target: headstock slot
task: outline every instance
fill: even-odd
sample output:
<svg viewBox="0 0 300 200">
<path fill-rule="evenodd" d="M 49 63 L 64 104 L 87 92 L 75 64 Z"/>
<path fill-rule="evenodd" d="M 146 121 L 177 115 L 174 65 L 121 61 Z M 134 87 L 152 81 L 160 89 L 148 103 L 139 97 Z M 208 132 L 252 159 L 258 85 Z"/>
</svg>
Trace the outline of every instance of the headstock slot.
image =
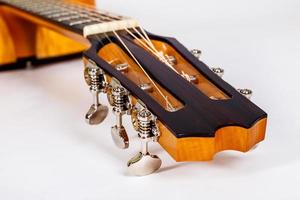
<svg viewBox="0 0 300 200">
<path fill-rule="evenodd" d="M 230 96 L 228 95 L 210 81 L 198 70 L 179 53 L 169 44 L 165 42 L 158 40 L 151 40 L 155 48 L 160 52 L 167 58 L 169 57 L 173 59 L 172 61 L 172 65 L 181 76 L 187 75 L 188 76 L 194 77 L 194 81 L 189 80 L 191 81 L 190 82 L 204 94 L 208 97 L 213 100 L 226 100 L 230 98 Z M 137 40 L 134 41 L 138 44 L 141 45 Z"/>
<path fill-rule="evenodd" d="M 93 45 L 84 55 L 95 62 L 105 70 L 110 75 L 118 79 L 123 86 L 130 91 L 132 95 L 144 102 L 147 107 L 177 138 L 192 137 L 213 137 L 218 129 L 228 126 L 237 126 L 245 128 L 250 128 L 258 121 L 266 117 L 266 113 L 250 101 L 240 94 L 235 89 L 212 72 L 209 68 L 190 53 L 187 49 L 174 39 L 150 35 L 151 39 L 163 41 L 169 44 L 185 59 L 193 66 L 203 74 L 203 76 L 231 98 L 223 101 L 216 101 L 209 98 L 195 87 L 173 71 L 144 49 L 138 45 L 127 35 L 123 34 L 122 37 L 126 45 L 155 81 L 166 90 L 172 94 L 178 100 L 183 103 L 184 107 L 176 112 L 168 112 L 153 98 L 146 92 L 141 89 L 137 84 L 128 78 L 121 72 L 117 70 L 100 57 L 98 53 L 101 48 L 109 42 L 103 43 L 104 40 L 99 41 L 99 37 L 88 37 Z M 121 47 L 117 40 L 113 40 L 117 44 Z"/>
<path fill-rule="evenodd" d="M 100 58 L 101 58 L 117 70 L 121 72 L 125 76 L 141 88 L 146 88 L 146 84 L 149 89 L 144 90 L 164 108 L 168 111 L 170 111 L 170 109 L 166 103 L 164 98 L 160 94 L 151 82 L 135 62 L 117 43 L 113 42 L 114 43 L 107 43 L 99 50 L 98 54 Z M 167 97 L 169 101 L 176 111 L 181 109 L 185 105 L 174 96 L 159 84 L 155 80 L 154 82 L 159 88 L 162 93 Z"/>
</svg>

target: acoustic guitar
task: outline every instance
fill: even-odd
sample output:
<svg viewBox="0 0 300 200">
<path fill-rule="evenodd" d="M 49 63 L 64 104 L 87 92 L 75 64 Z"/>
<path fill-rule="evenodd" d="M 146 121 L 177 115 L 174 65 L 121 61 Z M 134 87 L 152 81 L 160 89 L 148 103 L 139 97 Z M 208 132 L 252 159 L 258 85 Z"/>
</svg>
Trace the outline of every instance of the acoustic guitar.
<svg viewBox="0 0 300 200">
<path fill-rule="evenodd" d="M 138 176 L 151 174 L 160 168 L 162 161 L 157 155 L 151 154 L 148 146 L 148 142 L 158 142 L 176 162 L 191 161 L 207 161 L 212 159 L 216 153 L 226 150 L 234 150 L 245 152 L 250 150 L 265 138 L 267 114 L 250 100 L 253 91 L 246 89 L 236 89 L 222 79 L 225 70 L 218 68 L 211 68 L 202 62 L 200 50 L 188 50 L 174 38 L 159 36 L 148 32 L 134 19 L 98 9 L 93 6 L 94 1 L 38 0 L 0 0 L 0 69 L 5 69 L 9 67 L 25 65 L 29 66 L 33 62 L 40 63 L 77 55 L 84 50 L 83 55 L 84 68 L 83 72 L 86 83 L 92 95 L 92 103 L 85 117 L 86 122 L 91 125 L 99 125 L 106 117 L 110 109 L 99 101 L 99 95 L 107 95 L 108 101 L 117 120 L 111 130 L 112 139 L 118 148 L 125 149 L 129 147 L 129 138 L 126 130 L 122 123 L 123 116 L 130 115 L 132 120 L 132 124 L 142 144 L 140 152 L 127 162 L 128 169 L 131 173 Z"/>
</svg>

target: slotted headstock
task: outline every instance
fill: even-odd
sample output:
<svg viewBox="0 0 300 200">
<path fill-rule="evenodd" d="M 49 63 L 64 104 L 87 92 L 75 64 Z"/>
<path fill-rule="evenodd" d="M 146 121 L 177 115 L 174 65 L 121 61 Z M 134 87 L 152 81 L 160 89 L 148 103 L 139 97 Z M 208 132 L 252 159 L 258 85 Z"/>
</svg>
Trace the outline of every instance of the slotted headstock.
<svg viewBox="0 0 300 200">
<path fill-rule="evenodd" d="M 108 106 L 99 103 L 99 94 L 106 94 L 109 102 L 116 117 L 116 121 L 111 130 L 112 139 L 118 147 L 124 149 L 129 147 L 129 136 L 122 122 L 123 115 L 131 115 L 132 123 L 142 143 L 142 150 L 128 162 L 129 169 L 136 175 L 144 175 L 152 173 L 160 167 L 161 161 L 158 156 L 148 153 L 148 142 L 159 142 L 164 149 L 177 161 L 197 161 L 210 160 L 218 152 L 224 150 L 236 150 L 245 152 L 264 139 L 265 134 L 267 114 L 248 99 L 253 94 L 250 90 L 234 88 L 221 78 L 224 73 L 222 69 L 209 67 L 199 60 L 201 52 L 195 49 L 192 53 L 174 39 L 146 33 L 135 19 L 99 10 L 83 4 L 79 4 L 75 1 L 11 0 L 0 0 L 6 7 L 6 11 L 40 26 L 49 28 L 68 37 L 73 38 L 85 44 L 91 43 L 91 48 L 84 53 L 85 68 L 84 73 L 86 82 L 93 96 L 93 102 L 85 117 L 87 122 L 92 125 L 97 125 L 105 119 L 108 113 Z"/>
<path fill-rule="evenodd" d="M 214 154 L 222 150 L 237 150 L 245 152 L 250 149 L 264 138 L 267 114 L 252 102 L 244 95 L 221 78 L 223 71 L 216 68 L 212 70 L 189 51 L 175 39 L 148 34 L 152 44 L 159 54 L 163 55 L 165 61 L 159 57 L 150 49 L 145 47 L 139 39 L 143 39 L 138 35 L 134 36 L 125 32 L 119 32 L 117 36 L 113 34 L 106 37 L 93 36 L 89 37 L 92 47 L 83 54 L 85 58 L 92 61 L 104 71 L 109 84 L 113 78 L 130 93 L 132 108 L 137 104 L 141 105 L 152 113 L 157 119 L 156 123 L 160 133 L 159 142 L 176 161 L 207 160 L 213 159 Z"/>
</svg>

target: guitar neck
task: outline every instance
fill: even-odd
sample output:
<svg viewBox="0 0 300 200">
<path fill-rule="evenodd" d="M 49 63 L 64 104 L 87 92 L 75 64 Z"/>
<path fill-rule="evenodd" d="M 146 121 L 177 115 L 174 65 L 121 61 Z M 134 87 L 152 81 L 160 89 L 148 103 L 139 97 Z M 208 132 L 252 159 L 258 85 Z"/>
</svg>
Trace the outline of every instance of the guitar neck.
<svg viewBox="0 0 300 200">
<path fill-rule="evenodd" d="M 108 32 L 113 31 L 117 31 L 125 28 L 129 28 L 138 26 L 138 23 L 134 20 L 127 17 L 122 16 L 105 11 L 101 11 L 87 5 L 78 3 L 74 3 L 70 1 L 50 0 L 0 0 L 0 3 L 3 3 L 14 9 L 20 15 L 29 17 L 33 20 L 38 21 L 38 23 L 46 23 L 51 28 L 58 27 L 72 32 L 80 35 L 86 37 L 90 35 Z"/>
</svg>

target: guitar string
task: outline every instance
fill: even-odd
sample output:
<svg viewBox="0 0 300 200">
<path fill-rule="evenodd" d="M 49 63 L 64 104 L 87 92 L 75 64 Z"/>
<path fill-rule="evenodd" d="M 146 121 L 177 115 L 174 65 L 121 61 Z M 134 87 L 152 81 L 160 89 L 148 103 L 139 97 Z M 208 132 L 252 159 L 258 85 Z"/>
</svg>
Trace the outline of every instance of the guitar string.
<svg viewBox="0 0 300 200">
<path fill-rule="evenodd" d="M 142 66 L 131 51 L 130 50 L 121 38 L 116 31 L 113 31 L 114 34 L 123 46 L 128 52 L 135 61 L 136 63 L 147 77 L 151 82 L 160 94 L 165 100 L 167 105 L 167 108 L 171 108 L 171 110 L 174 110 L 174 106 L 173 106 L 170 101 L 169 103 L 168 97 L 163 94 L 163 93 L 159 88 L 154 81 Z"/>
<path fill-rule="evenodd" d="M 189 75 L 182 70 L 181 69 L 181 74 L 172 66 L 163 54 L 162 52 L 158 52 L 158 51 L 153 44 L 151 40 L 150 40 L 148 35 L 142 27 L 139 27 L 143 35 L 135 28 L 132 29 L 146 42 L 146 44 L 143 42 L 128 29 L 126 28 L 125 30 L 141 44 L 150 51 L 156 56 L 165 64 L 174 71 L 178 74 L 184 78 L 188 81 L 191 82 L 191 79 Z M 146 45 L 147 43 L 148 45 L 148 46 Z"/>
<path fill-rule="evenodd" d="M 68 3 L 62 2 L 54 2 L 55 6 L 59 6 L 63 8 L 67 8 L 69 10 L 74 11 L 82 18 L 86 18 L 91 20 L 92 21 L 100 22 L 101 23 L 105 22 L 98 16 L 96 16 L 92 17 L 88 11 L 92 11 L 97 12 L 96 9 L 90 9 L 86 7 L 74 5 Z M 126 50 L 131 56 L 139 67 L 150 81 L 156 89 L 166 102 L 167 108 L 171 108 L 171 110 L 175 110 L 174 109 L 173 105 L 169 102 L 168 98 L 160 89 L 154 81 L 139 62 L 121 38 L 116 31 L 112 31 L 113 33 L 117 38 Z M 151 41 L 147 36 L 148 40 L 144 37 L 141 38 L 149 45 L 149 46 L 157 51 L 154 47 L 154 45 L 150 45 Z M 110 21 L 116 20 L 114 19 L 108 15 L 104 14 L 105 17 L 110 18 Z M 109 37 L 105 34 L 105 37 L 111 42 L 112 42 Z M 98 40 L 104 45 L 101 40 L 99 35 Z M 143 36 L 136 30 L 134 31 L 138 33 L 138 35 Z M 121 20 L 121 17 L 115 17 L 120 20 Z M 147 45 L 143 43 L 145 47 L 149 47 Z M 154 52 L 154 56 L 158 54 Z M 120 55 L 122 55 L 123 56 L 121 52 Z M 122 58 L 126 60 L 124 57 Z M 100 13 L 99 13 L 99 14 L 104 15 Z M 146 32 L 142 33 L 145 34 L 145 33 Z M 162 57 L 161 60 L 163 60 Z M 160 57 L 162 56 L 157 56 Z"/>
<path fill-rule="evenodd" d="M 178 73 L 178 71 L 166 60 L 165 56 L 158 52 L 156 48 L 155 47 L 151 48 L 151 45 L 145 43 L 147 40 L 144 38 L 142 38 L 142 40 L 132 33 L 129 29 L 125 28 L 126 31 L 135 39 L 143 46 L 147 49 L 152 53 L 160 60 L 173 70 L 174 72 Z M 141 36 L 142 36 L 136 29 L 135 31 Z M 143 40 L 145 41 L 142 41 Z"/>
<path fill-rule="evenodd" d="M 134 61 L 139 67 L 150 81 L 154 86 L 157 90 L 160 95 L 162 96 L 166 103 L 167 108 L 171 110 L 174 110 L 174 107 L 168 99 L 168 96 L 164 95 L 163 93 L 153 80 L 138 61 L 131 51 L 129 49 L 121 38 L 117 33 L 118 32 L 113 31 L 114 34 L 120 42 L 128 52 L 130 54 Z M 110 38 L 105 32 L 104 34 L 103 34 L 105 37 L 110 43 L 114 43 L 113 42 Z M 121 55 L 123 60 L 125 61 L 127 60 L 124 56 L 121 50 L 117 50 L 119 51 L 119 55 Z M 98 34 L 96 37 L 103 46 L 104 46 L 104 43 L 102 41 L 100 36 Z M 112 52 L 116 58 L 117 57 L 115 53 Z"/>
<path fill-rule="evenodd" d="M 140 26 L 139 25 L 139 29 L 140 29 L 142 33 L 140 33 L 134 26 L 133 29 L 146 43 L 146 44 L 143 42 L 137 37 L 129 30 L 126 27 L 125 29 L 128 33 L 136 39 L 146 48 L 150 51 L 156 56 L 164 63 L 174 71 L 179 74 L 180 74 L 167 60 L 164 55 L 163 55 L 159 52 L 157 50 L 148 36 L 148 35 L 144 29 Z M 97 10 L 86 6 L 80 5 L 73 5 L 76 6 L 78 8 L 82 9 L 82 7 L 85 11 L 84 13 L 88 15 L 89 13 L 86 12 L 86 10 L 91 11 L 97 11 Z M 94 21 L 103 22 L 103 21 L 96 18 L 95 17 L 87 16 L 89 18 L 93 20 Z M 117 18 L 121 21 L 121 17 L 115 17 Z M 78 11 L 78 9 L 75 10 Z M 108 37 L 107 37 L 108 39 L 110 38 Z M 147 43 L 148 45 L 148 46 L 146 45 Z M 184 74 L 183 72 L 182 74 Z"/>
</svg>

